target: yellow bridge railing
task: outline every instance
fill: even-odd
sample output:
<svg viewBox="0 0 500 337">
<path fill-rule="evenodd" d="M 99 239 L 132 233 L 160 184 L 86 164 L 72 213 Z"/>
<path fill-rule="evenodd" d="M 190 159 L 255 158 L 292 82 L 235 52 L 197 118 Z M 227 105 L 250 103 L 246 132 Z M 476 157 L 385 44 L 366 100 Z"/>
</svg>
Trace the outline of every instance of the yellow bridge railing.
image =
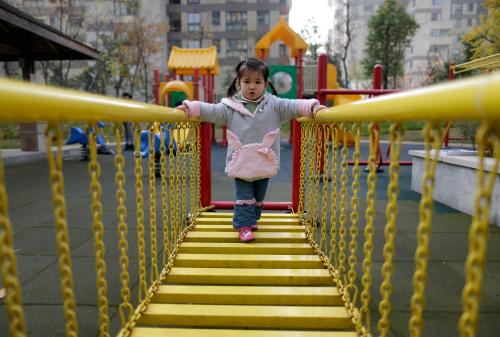
<svg viewBox="0 0 500 337">
<path fill-rule="evenodd" d="M 330 272 L 359 335 L 389 335 L 394 265 L 399 192 L 399 160 L 404 134 L 402 122 L 409 120 L 425 120 L 424 137 L 426 154 L 417 238 L 410 319 L 408 325 L 411 336 L 421 336 L 424 322 L 425 296 L 432 218 L 432 197 L 438 156 L 443 136 L 441 120 L 465 120 L 481 122 L 476 137 L 479 150 L 479 163 L 475 213 L 470 227 L 469 250 L 466 262 L 466 282 L 462 292 L 463 311 L 458 323 L 461 336 L 475 336 L 488 232 L 488 223 L 492 192 L 500 157 L 500 78 L 498 74 L 388 96 L 332 108 L 321 111 L 315 120 L 303 120 L 301 124 L 300 200 L 297 212 L 306 226 L 308 239 Z M 120 290 L 120 301 L 117 310 L 121 322 L 119 336 L 128 336 L 172 266 L 179 245 L 200 212 L 200 152 L 199 123 L 185 119 L 184 114 L 177 110 L 72 91 L 0 80 L 0 100 L 2 104 L 0 123 L 47 121 L 47 145 L 59 263 L 60 283 L 64 306 L 66 336 L 78 336 L 78 329 L 64 187 L 61 122 L 80 121 L 86 123 L 89 139 L 90 159 L 88 164 L 99 318 L 99 336 L 110 336 L 110 309 L 108 289 L 117 286 Z M 117 227 L 119 256 L 116 262 L 119 269 L 119 279 L 109 280 L 104 238 L 101 165 L 97 158 L 96 140 L 97 121 L 114 121 L 113 135 L 117 146 L 114 161 L 115 170 Z M 370 142 L 366 195 L 361 195 L 362 176 L 360 167 L 362 127 L 381 121 L 392 122 L 389 132 L 391 156 L 384 225 L 383 262 L 380 269 L 382 276 L 380 284 L 374 283 L 374 243 L 377 203 L 376 189 L 377 185 L 376 164 L 379 130 L 368 126 Z M 11 336 L 26 336 L 26 326 L 14 249 L 12 226 L 8 211 L 3 164 L 0 162 L 0 262 L 3 286 L 6 290 L 6 305 Z M 137 208 L 134 221 L 137 240 L 137 275 L 131 275 L 128 234 L 130 221 L 127 217 L 124 168 L 126 164 L 121 148 L 124 121 L 134 122 L 134 146 L 139 150 L 141 130 L 147 130 L 149 139 L 149 154 L 146 169 L 138 152 L 134 154 L 135 200 Z M 355 138 L 354 150 L 350 153 L 345 136 L 349 130 Z M 489 174 L 483 169 L 487 154 L 493 156 L 493 167 Z M 160 154 L 155 156 L 154 136 L 160 132 Z M 137 299 L 132 299 L 131 278 L 137 279 Z M 155 167 L 160 164 L 160 190 L 157 191 Z M 149 208 L 149 227 L 146 223 L 145 208 Z M 355 162 L 350 171 L 348 163 L 349 159 Z M 375 315 L 372 307 L 375 303 L 378 309 Z M 375 285 L 379 286 L 378 294 L 373 291 Z"/>
<path fill-rule="evenodd" d="M 363 336 L 389 336 L 393 283 L 401 280 L 393 280 L 399 188 L 400 156 L 404 135 L 403 122 L 413 120 L 424 121 L 423 136 L 425 144 L 425 159 L 419 212 L 420 218 L 417 230 L 417 243 L 413 276 L 413 293 L 411 297 L 411 315 L 408 324 L 409 336 L 421 336 L 424 323 L 425 295 L 432 223 L 433 193 L 437 163 L 444 134 L 443 121 L 476 121 L 480 123 L 476 136 L 478 148 L 478 166 L 474 213 L 469 234 L 469 250 L 465 264 L 466 278 L 462 294 L 463 310 L 458 323 L 460 336 L 475 336 L 478 318 L 489 226 L 489 213 L 492 207 L 491 197 L 499 167 L 500 151 L 500 74 L 494 74 L 352 103 L 320 111 L 314 120 L 301 119 L 300 202 L 298 212 L 306 226 L 309 240 L 330 271 L 359 334 Z M 377 284 L 379 291 L 374 295 L 373 263 L 376 214 L 377 157 L 379 130 L 372 122 L 391 122 L 389 133 L 391 155 L 385 212 L 384 227 L 383 260 L 380 270 L 382 281 Z M 366 195 L 360 195 L 361 172 L 360 167 L 361 127 L 369 130 L 369 153 Z M 354 134 L 354 151 L 348 151 L 347 132 Z M 373 322 L 370 305 L 377 305 L 377 320 Z M 493 161 L 489 173 L 484 169 L 486 160 Z M 375 297 L 379 298 L 378 303 L 373 303 Z M 349 171 L 349 161 L 354 164 Z"/>
<path fill-rule="evenodd" d="M 186 120 L 183 112 L 169 108 L 49 87 L 0 79 L 0 100 L 2 104 L 0 123 L 17 122 L 46 122 L 47 147 L 59 263 L 60 283 L 63 300 L 66 336 L 78 336 L 78 330 L 74 286 L 67 218 L 66 200 L 64 188 L 61 123 L 69 121 L 86 123 L 90 158 L 88 165 L 90 184 L 92 227 L 94 235 L 94 245 L 99 325 L 99 336 L 110 336 L 110 314 L 108 290 L 112 287 L 119 288 L 121 301 L 117 309 L 121 323 L 121 334 L 125 335 L 129 332 L 172 266 L 179 244 L 199 213 L 200 159 L 199 122 Z M 116 154 L 114 158 L 116 191 L 116 208 L 119 258 L 115 261 L 119 267 L 119 279 L 108 281 L 106 255 L 104 236 L 101 172 L 101 166 L 97 159 L 97 121 L 108 121 L 114 123 L 113 133 L 116 144 Z M 17 275 L 16 256 L 14 252 L 12 224 L 9 218 L 3 165 L 0 157 L 0 262 L 3 287 L 6 291 L 6 304 L 10 336 L 26 336 L 26 326 L 23 308 L 20 283 Z M 121 146 L 124 134 L 123 121 L 134 122 L 133 135 L 135 151 L 132 164 L 134 165 L 136 215 L 132 221 L 127 218 L 125 179 L 125 160 Z M 129 226 L 132 222 L 136 226 L 138 275 L 131 275 L 129 240 Z M 149 144 L 148 167 L 144 170 L 141 152 L 141 131 L 146 129 Z M 131 298 L 131 279 L 138 279 L 137 300 Z M 156 192 L 156 172 L 159 164 L 160 170 L 161 191 Z M 160 152 L 155 154 L 155 136 L 160 133 Z M 149 208 L 149 224 L 145 223 L 146 208 Z M 143 173 L 148 175 L 148 186 L 144 186 Z M 146 247 L 148 231 L 150 246 Z"/>
</svg>

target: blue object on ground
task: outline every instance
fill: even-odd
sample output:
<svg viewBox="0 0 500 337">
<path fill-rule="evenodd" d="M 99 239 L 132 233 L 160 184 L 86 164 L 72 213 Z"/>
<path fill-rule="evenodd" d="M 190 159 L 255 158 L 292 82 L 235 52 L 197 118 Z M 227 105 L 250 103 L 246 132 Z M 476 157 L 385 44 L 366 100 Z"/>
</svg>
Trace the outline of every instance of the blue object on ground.
<svg viewBox="0 0 500 337">
<path fill-rule="evenodd" d="M 88 145 L 88 137 L 85 131 L 81 128 L 77 127 L 73 127 L 70 131 L 70 135 L 66 143 L 68 145 L 74 144 L 78 143 L 84 145 Z M 102 135 L 103 134 L 98 134 L 96 139 L 98 145 L 105 145 L 105 141 Z"/>
<path fill-rule="evenodd" d="M 141 136 L 140 153 L 143 158 L 147 158 L 149 155 L 149 135 L 147 130 L 141 131 Z M 155 141 L 154 145 L 155 153 L 160 153 L 161 137 L 160 132 L 157 132 L 154 136 Z M 164 133 L 164 137 L 166 144 L 165 143 L 166 148 L 166 152 L 168 153 L 169 147 L 168 140 L 169 142 L 169 129 L 165 129 Z M 177 148 L 175 140 L 173 140 L 174 154 L 175 155 Z"/>
</svg>

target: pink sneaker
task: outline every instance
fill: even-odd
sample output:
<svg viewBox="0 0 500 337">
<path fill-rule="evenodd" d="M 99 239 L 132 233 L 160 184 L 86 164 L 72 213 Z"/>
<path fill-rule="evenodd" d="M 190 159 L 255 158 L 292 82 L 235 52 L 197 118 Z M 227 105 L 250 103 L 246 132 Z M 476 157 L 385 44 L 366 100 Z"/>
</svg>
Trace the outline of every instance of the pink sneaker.
<svg viewBox="0 0 500 337">
<path fill-rule="evenodd" d="M 239 229 L 239 236 L 240 242 L 249 242 L 255 240 L 255 237 L 252 231 L 251 227 L 243 227 Z"/>
<path fill-rule="evenodd" d="M 250 227 L 252 231 L 254 231 L 258 230 L 258 226 L 259 225 L 255 224 L 251 226 Z"/>
</svg>

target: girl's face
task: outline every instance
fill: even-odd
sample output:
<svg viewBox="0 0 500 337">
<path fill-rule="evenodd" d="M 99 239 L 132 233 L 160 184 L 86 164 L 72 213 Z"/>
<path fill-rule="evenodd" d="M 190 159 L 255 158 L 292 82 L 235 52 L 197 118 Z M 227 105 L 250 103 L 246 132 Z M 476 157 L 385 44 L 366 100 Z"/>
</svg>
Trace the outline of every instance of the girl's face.
<svg viewBox="0 0 500 337">
<path fill-rule="evenodd" d="M 239 83 L 242 93 L 244 97 L 250 100 L 255 100 L 262 96 L 267 85 L 261 72 L 248 70 L 243 72 L 243 74 L 240 79 Z"/>
</svg>

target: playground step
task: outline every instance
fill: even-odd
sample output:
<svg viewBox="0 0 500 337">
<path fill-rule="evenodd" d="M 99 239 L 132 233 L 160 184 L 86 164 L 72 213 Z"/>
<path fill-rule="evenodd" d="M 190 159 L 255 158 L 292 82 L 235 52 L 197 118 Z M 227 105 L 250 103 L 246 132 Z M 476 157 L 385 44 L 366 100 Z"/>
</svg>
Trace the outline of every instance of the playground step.
<svg viewBox="0 0 500 337">
<path fill-rule="evenodd" d="M 224 285 L 286 285 L 290 286 L 307 285 L 324 285 L 333 286 L 333 282 L 332 277 L 327 269 L 265 269 L 243 268 L 196 268 L 174 267 L 166 277 L 165 284 L 201 284 Z"/>
<path fill-rule="evenodd" d="M 188 232 L 184 240 L 186 242 L 222 242 L 235 243 L 239 242 L 238 232 Z M 255 236 L 257 241 L 264 243 L 306 243 L 307 241 L 304 233 L 273 232 L 255 232 Z"/>
<path fill-rule="evenodd" d="M 276 218 L 262 218 L 256 222 L 260 225 L 272 225 L 277 226 L 296 225 L 300 225 L 300 221 L 296 218 L 288 218 L 284 219 Z M 208 217 L 204 218 L 196 218 L 196 224 L 203 225 L 210 225 L 214 224 L 217 225 L 221 225 L 225 224 L 232 225 L 232 218 L 226 218 L 222 217 L 218 218 L 211 218 Z"/>
<path fill-rule="evenodd" d="M 352 327 L 351 319 L 344 306 L 290 306 L 214 305 L 185 304 L 150 304 L 147 310 L 141 317 L 137 323 L 142 324 L 176 326 L 224 327 L 229 328 L 246 327 L 255 328 L 267 328 L 276 329 L 280 328 L 293 329 L 346 329 Z"/>
<path fill-rule="evenodd" d="M 278 268 L 299 269 L 303 268 L 308 269 L 319 268 L 323 268 L 323 264 L 317 255 L 276 255 L 250 254 L 246 255 L 236 254 L 190 254 L 182 253 L 177 255 L 174 266 L 178 267 L 227 268 Z"/>
<path fill-rule="evenodd" d="M 352 331 L 301 331 L 279 330 L 268 330 L 226 329 L 196 329 L 162 328 L 135 327 L 130 337 L 163 337 L 167 336 L 172 337 L 244 337 L 357 337 L 356 333 Z"/>
<path fill-rule="evenodd" d="M 259 225 L 258 231 L 261 232 L 304 232 L 305 229 L 304 226 L 290 225 Z M 215 232 L 219 231 L 230 232 L 235 232 L 235 230 L 231 224 L 215 224 L 201 225 L 197 224 L 193 230 L 194 231 L 202 231 L 206 232 L 208 231 Z"/>
<path fill-rule="evenodd" d="M 206 254 L 277 254 L 300 255 L 306 255 L 313 254 L 314 251 L 308 243 L 261 243 L 255 242 L 250 244 L 246 243 L 228 243 L 184 242 L 180 247 L 179 253 Z"/>
<path fill-rule="evenodd" d="M 288 213 L 273 213 L 266 212 L 262 213 L 261 218 L 270 218 L 291 219 L 298 219 L 298 216 L 296 214 Z M 233 212 L 201 212 L 199 217 L 206 218 L 204 217 L 213 218 L 233 218 Z"/>
<path fill-rule="evenodd" d="M 157 294 L 154 295 L 152 301 L 156 303 L 175 303 L 208 304 L 261 305 L 318 305 L 322 306 L 335 305 L 342 305 L 342 301 L 339 293 L 336 287 L 318 287 L 262 286 L 216 286 L 194 285 L 161 285 Z"/>
</svg>

